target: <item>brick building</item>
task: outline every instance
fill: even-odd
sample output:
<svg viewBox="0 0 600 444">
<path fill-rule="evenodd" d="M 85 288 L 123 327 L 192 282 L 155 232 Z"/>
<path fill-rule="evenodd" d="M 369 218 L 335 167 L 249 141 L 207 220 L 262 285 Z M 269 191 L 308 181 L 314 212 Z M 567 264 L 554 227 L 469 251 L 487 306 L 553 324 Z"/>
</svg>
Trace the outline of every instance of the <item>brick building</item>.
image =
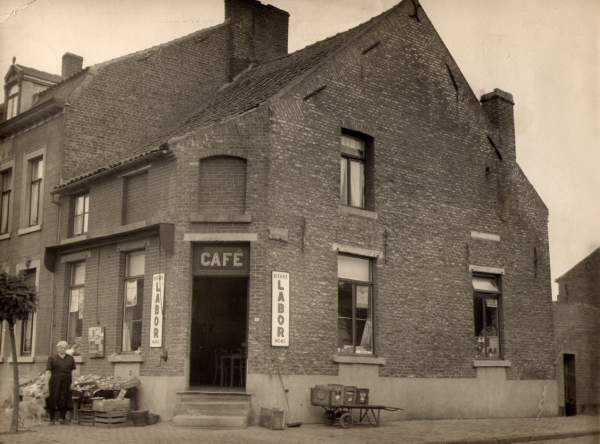
<svg viewBox="0 0 600 444">
<path fill-rule="evenodd" d="M 557 352 L 557 372 L 559 384 L 559 412 L 568 415 L 583 413 L 598 413 L 600 404 L 600 387 L 599 383 L 600 361 L 600 344 L 599 340 L 600 330 L 600 297 L 599 293 L 600 283 L 600 247 L 556 280 L 559 286 L 559 294 L 557 300 L 553 305 L 556 348 Z"/>
<path fill-rule="evenodd" d="M 41 272 L 37 327 L 51 333 L 37 341 L 29 372 L 39 371 L 54 342 L 64 338 L 78 345 L 80 372 L 140 375 L 142 405 L 182 424 L 218 424 L 222 417 L 209 417 L 198 405 L 225 386 L 238 388 L 231 404 L 289 408 L 291 417 L 314 421 L 322 412 L 310 406 L 309 387 L 321 383 L 341 383 L 370 388 L 373 401 L 403 407 L 407 418 L 436 418 L 553 415 L 557 412 L 546 208 L 516 162 L 512 95 L 498 89 L 477 99 L 419 3 L 407 0 L 362 25 L 288 55 L 287 51 L 288 13 L 253 0 L 225 0 L 225 23 L 159 46 L 86 68 L 40 94 L 37 107 L 52 101 L 64 104 L 55 118 L 35 127 L 47 131 L 54 121 L 57 142 L 55 162 L 47 164 L 43 228 L 34 237 L 18 235 L 15 227 L 1 243 L 0 261 L 13 271 L 18 261 L 34 262 Z M 17 177 L 30 130 L 6 133 L 0 145 L 0 166 L 14 162 Z M 246 423 L 243 407 L 221 424 Z M 16 188 L 10 204 L 25 198 Z M 31 240 L 31 251 L 18 243 Z"/>
</svg>

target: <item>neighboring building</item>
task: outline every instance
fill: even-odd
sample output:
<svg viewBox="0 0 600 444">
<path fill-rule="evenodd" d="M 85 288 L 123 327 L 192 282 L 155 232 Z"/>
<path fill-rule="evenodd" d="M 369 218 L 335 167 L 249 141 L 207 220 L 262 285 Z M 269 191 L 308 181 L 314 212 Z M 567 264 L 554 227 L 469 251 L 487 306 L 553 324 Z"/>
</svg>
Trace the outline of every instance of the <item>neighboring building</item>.
<svg viewBox="0 0 600 444">
<path fill-rule="evenodd" d="M 438 418 L 552 415 L 557 413 L 546 208 L 516 162 L 512 95 L 498 90 L 477 99 L 418 2 L 407 0 L 362 25 L 287 55 L 288 13 L 252 0 L 225 0 L 225 23 L 166 44 L 91 67 L 44 94 L 66 97 L 61 165 L 54 173 L 60 182 L 46 198 L 56 203 L 42 261 L 51 278 L 43 292 L 48 301 L 37 313 L 52 330 L 47 344 L 63 338 L 80 345 L 80 372 L 140 375 L 142 404 L 181 425 L 217 425 L 220 419 L 197 409 L 206 393 L 222 386 L 238 386 L 242 403 L 250 400 L 254 414 L 262 407 L 286 407 L 297 420 L 317 420 L 322 411 L 310 405 L 310 386 L 334 382 L 370 388 L 373 402 L 403 407 L 407 418 Z M 5 149 L 3 159 L 21 155 Z M 0 261 L 12 262 L 2 249 Z M 246 423 L 242 408 L 238 424 Z"/>
<path fill-rule="evenodd" d="M 600 260 L 600 247 L 556 280 L 559 286 L 559 294 L 554 306 L 554 323 L 557 358 L 557 373 L 559 384 L 559 410 L 561 414 L 569 415 L 580 414 L 591 414 L 600 412 Z"/>
</svg>

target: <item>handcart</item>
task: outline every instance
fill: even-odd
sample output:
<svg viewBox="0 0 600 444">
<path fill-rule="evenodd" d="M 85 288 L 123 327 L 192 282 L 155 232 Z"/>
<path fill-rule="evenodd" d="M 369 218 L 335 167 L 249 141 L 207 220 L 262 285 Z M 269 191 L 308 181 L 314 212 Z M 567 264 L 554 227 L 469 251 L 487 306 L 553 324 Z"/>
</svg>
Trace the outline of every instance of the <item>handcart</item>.
<svg viewBox="0 0 600 444">
<path fill-rule="evenodd" d="M 323 407 L 329 425 L 339 425 L 343 428 L 347 428 L 357 424 L 366 424 L 379 427 L 381 410 L 395 412 L 403 409 L 379 405 L 344 405 L 333 407 Z"/>
<path fill-rule="evenodd" d="M 369 404 L 369 389 L 333 384 L 319 385 L 311 388 L 311 404 L 323 408 L 327 422 L 331 425 L 339 425 L 344 428 L 348 428 L 356 424 L 366 424 L 374 426 L 379 426 L 381 413 L 382 410 L 393 412 L 403 409 L 394 407 L 373 404 Z"/>
</svg>

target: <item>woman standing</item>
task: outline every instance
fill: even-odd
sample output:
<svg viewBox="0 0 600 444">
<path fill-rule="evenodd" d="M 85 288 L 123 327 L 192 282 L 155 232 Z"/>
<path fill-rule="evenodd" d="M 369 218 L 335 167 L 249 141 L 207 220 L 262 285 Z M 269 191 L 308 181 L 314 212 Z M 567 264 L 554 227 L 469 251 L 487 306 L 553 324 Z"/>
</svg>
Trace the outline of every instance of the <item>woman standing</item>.
<svg viewBox="0 0 600 444">
<path fill-rule="evenodd" d="M 50 375 L 48 385 L 49 396 L 48 401 L 48 408 L 51 424 L 55 424 L 59 418 L 62 425 L 65 423 L 65 418 L 66 412 L 72 408 L 71 390 L 72 374 L 76 367 L 73 357 L 65 353 L 69 345 L 64 341 L 59 341 L 56 346 L 57 355 L 48 357 L 47 371 Z"/>
</svg>

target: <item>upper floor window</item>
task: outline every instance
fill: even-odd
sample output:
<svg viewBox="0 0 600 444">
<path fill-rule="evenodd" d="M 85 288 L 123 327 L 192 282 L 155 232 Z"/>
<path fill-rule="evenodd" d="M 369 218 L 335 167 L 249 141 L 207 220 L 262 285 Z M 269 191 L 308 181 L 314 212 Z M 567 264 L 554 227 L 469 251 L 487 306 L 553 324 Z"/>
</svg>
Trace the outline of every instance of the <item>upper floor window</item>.
<svg viewBox="0 0 600 444">
<path fill-rule="evenodd" d="M 148 206 L 147 197 L 147 171 L 143 172 L 124 177 L 124 179 L 123 224 L 128 224 L 136 222 L 144 221 L 146 218 Z"/>
<path fill-rule="evenodd" d="M 89 193 L 86 192 L 78 195 L 73 198 L 72 203 L 72 234 L 75 236 L 84 234 L 88 232 L 89 210 Z"/>
<path fill-rule="evenodd" d="M 18 114 L 19 99 L 19 95 L 20 89 L 18 84 L 15 84 L 8 89 L 6 104 L 6 120 L 10 119 Z"/>
<path fill-rule="evenodd" d="M 70 265 L 68 297 L 69 310 L 67 328 L 67 341 L 71 344 L 81 341 L 83 329 L 83 313 L 85 293 L 85 279 L 86 271 L 85 262 L 75 262 Z"/>
<path fill-rule="evenodd" d="M 373 349 L 372 281 L 371 260 L 367 258 L 339 254 L 338 262 L 338 352 L 372 353 Z"/>
<path fill-rule="evenodd" d="M 28 226 L 34 226 L 40 224 L 40 202 L 41 198 L 44 164 L 43 157 L 40 157 L 29 160 L 29 187 L 28 192 L 29 196 L 28 209 Z"/>
<path fill-rule="evenodd" d="M 340 187 L 340 203 L 343 205 L 360 208 L 365 208 L 365 180 L 366 158 L 366 144 L 363 139 L 345 134 L 342 134 L 341 139 Z"/>
<path fill-rule="evenodd" d="M 142 335 L 143 304 L 144 290 L 145 258 L 145 251 L 136 251 L 127 254 L 125 257 L 125 273 L 124 286 L 123 309 L 122 344 L 122 351 L 127 352 L 136 351 L 141 347 Z"/>
<path fill-rule="evenodd" d="M 10 216 L 10 205 L 12 181 L 12 169 L 7 169 L 0 172 L 0 235 L 5 234 L 9 232 Z"/>
<path fill-rule="evenodd" d="M 476 349 L 477 349 L 476 357 L 480 359 L 501 359 L 502 354 L 501 345 L 501 293 L 499 283 L 496 276 L 481 275 L 475 275 L 471 278 L 474 291 L 474 332 L 477 343 Z"/>
</svg>

